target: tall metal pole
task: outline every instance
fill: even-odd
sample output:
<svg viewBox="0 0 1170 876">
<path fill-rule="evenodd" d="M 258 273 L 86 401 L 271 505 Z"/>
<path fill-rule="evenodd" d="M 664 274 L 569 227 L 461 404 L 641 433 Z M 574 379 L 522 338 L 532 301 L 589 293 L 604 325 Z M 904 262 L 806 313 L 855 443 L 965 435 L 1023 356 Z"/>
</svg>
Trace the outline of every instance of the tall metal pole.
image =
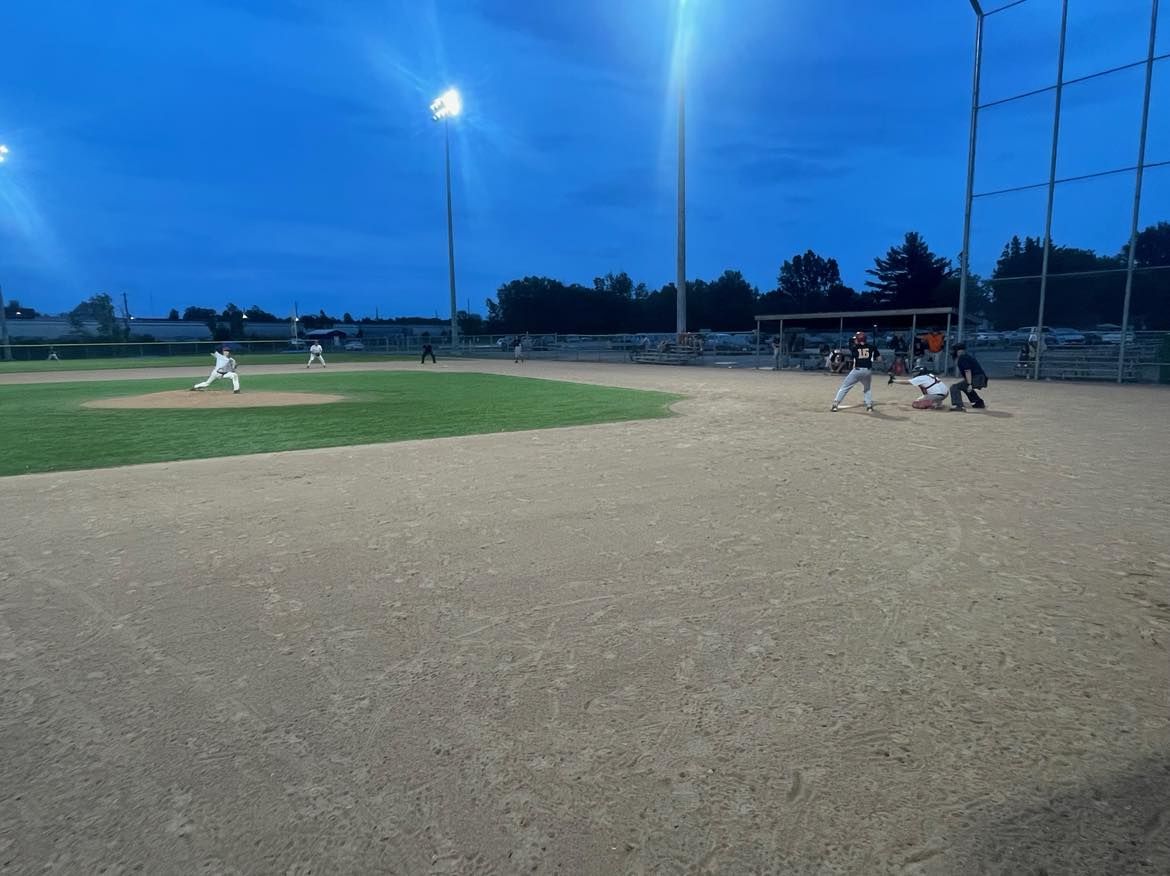
<svg viewBox="0 0 1170 876">
<path fill-rule="evenodd" d="M 1037 334 L 1036 353 L 1034 367 L 1034 379 L 1039 379 L 1044 345 L 1043 328 L 1049 263 L 1051 248 L 1051 233 L 1056 179 L 1063 85 L 1063 76 L 1067 29 L 1068 0 L 1062 0 L 1062 14 L 1059 38 L 1058 67 L 1055 91 L 1053 130 L 1047 200 L 1038 315 L 1036 328 Z"/>
<path fill-rule="evenodd" d="M 686 299 L 687 295 L 686 276 L 686 229 L 685 206 L 685 79 L 687 59 L 686 54 L 686 34 L 680 23 L 680 46 L 678 126 L 677 242 L 676 285 L 676 331 L 680 344 L 686 331 Z"/>
<path fill-rule="evenodd" d="M 960 261 L 960 281 L 958 311 L 958 341 L 964 340 L 966 317 L 967 289 L 969 280 L 970 244 L 976 162 L 977 128 L 979 109 L 984 16 L 981 10 L 976 8 L 977 21 L 975 39 L 971 113 L 969 129 L 969 146 L 963 234 Z"/>
<path fill-rule="evenodd" d="M 127 293 L 123 292 L 122 294 L 123 302 L 123 312 L 124 330 L 127 341 L 130 334 L 130 319 L 131 319 L 128 308 L 128 302 Z"/>
<path fill-rule="evenodd" d="M 1128 251 L 1126 279 L 1119 351 L 1117 382 L 1121 383 L 1123 378 L 1136 254 L 1136 249 L 1145 159 L 1152 78 L 1155 53 L 1159 0 L 1152 0 L 1151 19 L 1139 144 L 1131 228 Z"/>
<path fill-rule="evenodd" d="M 452 352 L 458 352 L 458 334 L 456 285 L 455 276 L 455 261 L 453 235 L 452 195 L 449 127 L 449 119 L 444 119 L 445 144 L 446 182 L 447 216 L 450 297 Z"/>
<path fill-rule="evenodd" d="M 8 331 L 2 288 L 0 288 L 0 347 L 2 347 L 2 357 L 4 361 L 12 361 L 12 355 Z"/>
</svg>

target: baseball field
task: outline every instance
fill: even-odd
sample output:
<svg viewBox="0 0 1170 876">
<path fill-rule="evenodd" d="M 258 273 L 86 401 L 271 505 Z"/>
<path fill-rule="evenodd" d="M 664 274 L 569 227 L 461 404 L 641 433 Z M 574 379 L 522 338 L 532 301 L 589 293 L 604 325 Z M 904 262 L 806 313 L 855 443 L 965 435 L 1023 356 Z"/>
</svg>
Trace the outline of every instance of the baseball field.
<svg viewBox="0 0 1170 876">
<path fill-rule="evenodd" d="M 0 872 L 295 873 L 1154 873 L 1170 872 L 1170 399 L 1163 388 L 992 381 L 985 412 L 911 411 L 912 389 L 876 385 L 877 410 L 867 415 L 855 390 L 840 413 L 827 412 L 837 381 L 820 374 L 549 362 L 350 365 L 315 374 L 288 365 L 242 371 L 243 393 L 186 390 L 207 368 L 0 375 L 4 429 L 0 568 Z"/>
</svg>

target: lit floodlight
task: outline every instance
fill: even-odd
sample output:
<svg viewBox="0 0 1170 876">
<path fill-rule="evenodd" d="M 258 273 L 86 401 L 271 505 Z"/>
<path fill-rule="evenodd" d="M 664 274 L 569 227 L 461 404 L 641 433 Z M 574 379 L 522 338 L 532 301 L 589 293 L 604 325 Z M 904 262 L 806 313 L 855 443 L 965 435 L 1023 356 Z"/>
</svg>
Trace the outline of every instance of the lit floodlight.
<svg viewBox="0 0 1170 876">
<path fill-rule="evenodd" d="M 458 91 L 453 88 L 445 92 L 430 104 L 430 110 L 435 121 L 448 119 L 459 115 L 462 109 L 462 100 Z"/>
<path fill-rule="evenodd" d="M 0 144 L 0 163 L 3 163 L 6 159 L 7 155 L 9 154 L 9 150 L 7 146 L 3 144 Z"/>
</svg>

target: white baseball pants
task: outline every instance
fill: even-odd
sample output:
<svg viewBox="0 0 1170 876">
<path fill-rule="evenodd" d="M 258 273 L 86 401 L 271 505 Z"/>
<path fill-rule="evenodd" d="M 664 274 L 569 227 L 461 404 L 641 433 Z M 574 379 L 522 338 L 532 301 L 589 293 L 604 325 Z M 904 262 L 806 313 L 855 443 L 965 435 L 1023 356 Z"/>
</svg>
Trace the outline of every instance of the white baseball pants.
<svg viewBox="0 0 1170 876">
<path fill-rule="evenodd" d="M 873 399 L 871 386 L 872 374 L 870 369 L 853 368 L 845 377 L 834 399 L 834 404 L 839 404 L 854 385 L 860 383 L 863 388 L 865 405 L 873 405 Z"/>
<path fill-rule="evenodd" d="M 236 372 L 230 372 L 223 374 L 217 370 L 213 370 L 207 379 L 201 383 L 196 384 L 193 388 L 198 389 L 206 388 L 211 384 L 217 380 L 223 378 L 227 378 L 231 380 L 234 392 L 239 390 L 239 379 Z"/>
</svg>

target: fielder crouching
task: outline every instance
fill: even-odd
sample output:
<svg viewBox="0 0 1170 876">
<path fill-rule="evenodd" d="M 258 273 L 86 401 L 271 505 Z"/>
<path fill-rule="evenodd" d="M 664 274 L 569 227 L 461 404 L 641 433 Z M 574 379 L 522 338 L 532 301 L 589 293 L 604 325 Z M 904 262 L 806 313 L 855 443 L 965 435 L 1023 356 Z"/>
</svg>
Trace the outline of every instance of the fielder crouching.
<svg viewBox="0 0 1170 876">
<path fill-rule="evenodd" d="M 920 397 L 912 402 L 912 408 L 923 410 L 940 409 L 948 397 L 948 385 L 925 368 L 918 368 L 910 379 L 898 378 L 891 374 L 887 383 L 892 384 L 914 385 L 919 388 L 921 393 Z"/>
<path fill-rule="evenodd" d="M 229 378 L 233 386 L 233 393 L 240 393 L 236 360 L 230 356 L 231 348 L 225 345 L 221 350 L 210 353 L 216 361 L 211 372 L 206 380 L 193 386 L 192 391 L 201 390 L 207 387 L 218 379 Z"/>
</svg>

